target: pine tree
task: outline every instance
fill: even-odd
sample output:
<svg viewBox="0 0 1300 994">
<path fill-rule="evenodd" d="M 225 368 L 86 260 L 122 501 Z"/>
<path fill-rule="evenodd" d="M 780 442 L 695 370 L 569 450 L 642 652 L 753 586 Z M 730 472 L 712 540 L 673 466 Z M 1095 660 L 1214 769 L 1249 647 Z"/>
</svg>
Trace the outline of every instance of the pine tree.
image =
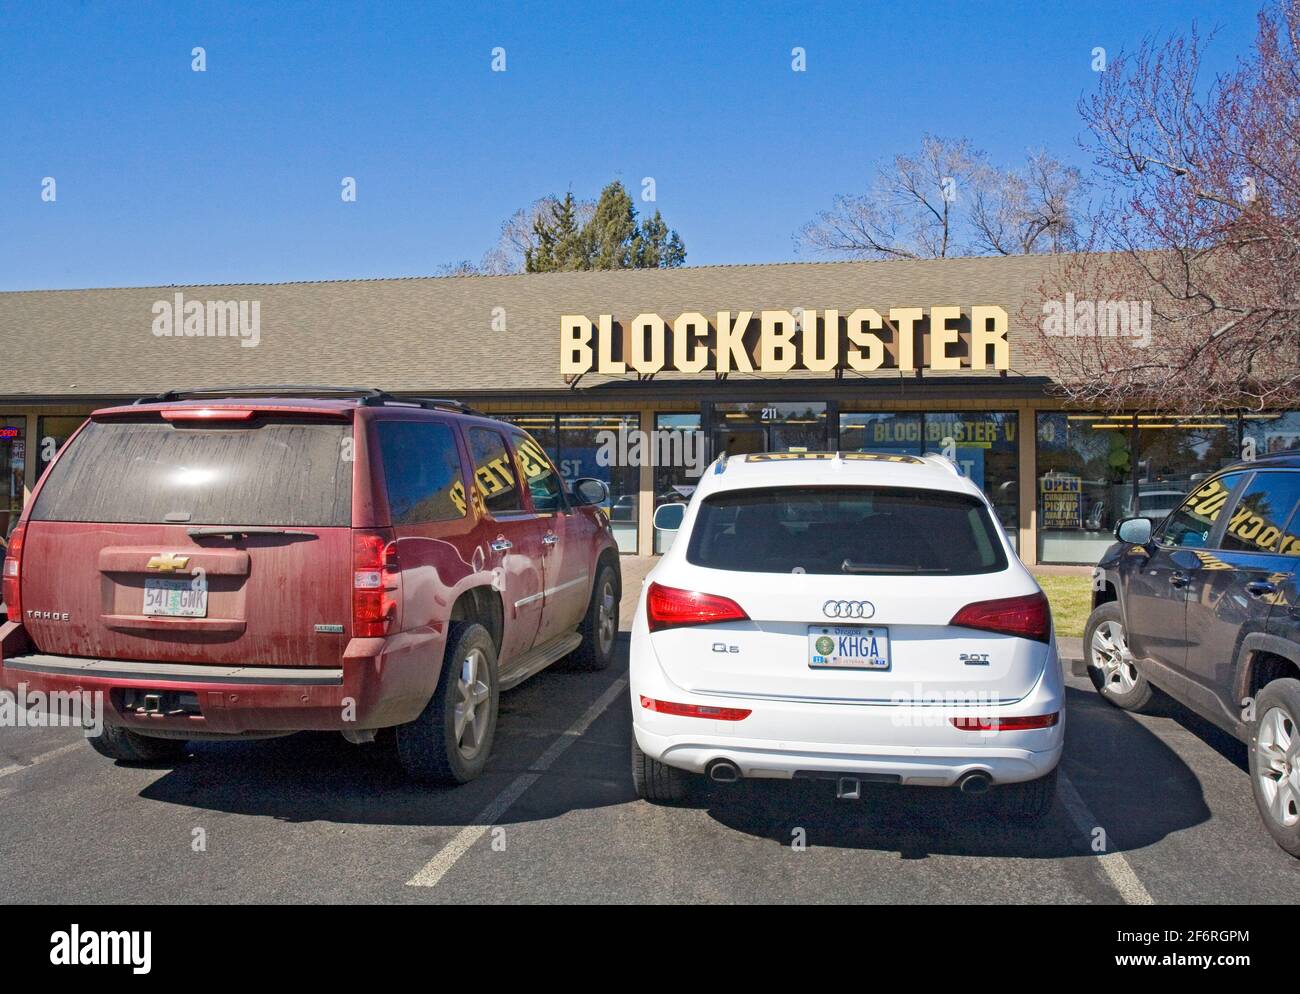
<svg viewBox="0 0 1300 994">
<path fill-rule="evenodd" d="M 677 268 L 685 263 L 685 249 L 677 233 L 668 229 L 660 213 L 657 209 L 655 214 L 641 224 L 634 239 L 632 254 L 635 268 Z"/>
<path fill-rule="evenodd" d="M 630 197 L 621 182 L 615 181 L 602 190 L 595 212 L 587 227 L 588 240 L 591 251 L 591 268 L 603 270 L 632 268 L 634 264 L 632 246 L 637 232 L 634 207 Z"/>
<path fill-rule="evenodd" d="M 557 206 L 555 213 L 556 223 L 554 231 L 557 268 L 560 271 L 572 271 L 590 268 L 588 264 L 588 252 L 584 243 L 583 233 L 577 222 L 576 205 L 573 195 L 570 191 Z"/>
<path fill-rule="evenodd" d="M 538 214 L 533 226 L 533 245 L 524 250 L 525 272 L 548 272 L 637 268 L 674 268 L 685 264 L 686 248 L 677 233 L 669 229 L 658 211 L 639 225 L 633 201 L 621 182 L 615 181 L 604 188 L 589 220 L 584 224 L 578 225 L 578 205 L 571 192 Z"/>
</svg>

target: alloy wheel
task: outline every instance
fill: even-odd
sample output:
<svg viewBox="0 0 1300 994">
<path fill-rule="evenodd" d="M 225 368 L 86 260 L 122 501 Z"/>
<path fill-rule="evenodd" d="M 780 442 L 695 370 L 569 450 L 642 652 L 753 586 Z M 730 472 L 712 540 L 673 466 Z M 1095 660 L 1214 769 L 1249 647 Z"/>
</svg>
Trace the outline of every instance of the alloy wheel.
<svg viewBox="0 0 1300 994">
<path fill-rule="evenodd" d="M 607 579 L 602 586 L 599 597 L 597 625 L 597 635 L 602 656 L 608 655 L 612 648 L 616 634 L 617 612 L 613 582 Z"/>
<path fill-rule="evenodd" d="M 1103 675 L 1103 688 L 1121 696 L 1131 693 L 1136 686 L 1139 675 L 1128 647 L 1123 625 L 1116 621 L 1106 621 L 1097 626 L 1093 633 L 1091 644 L 1094 662 Z"/>
<path fill-rule="evenodd" d="M 466 759 L 473 759 L 481 749 L 491 718 L 491 672 L 483 653 L 473 648 L 462 662 L 456 690 L 457 694 L 454 715 L 454 732 L 459 752 Z"/>
<path fill-rule="evenodd" d="M 1300 736 L 1297 732 L 1295 719 L 1283 708 L 1275 707 L 1268 710 L 1260 721 L 1256 743 L 1258 758 L 1257 771 L 1258 786 L 1270 817 L 1281 827 L 1290 828 L 1300 822 Z"/>
</svg>

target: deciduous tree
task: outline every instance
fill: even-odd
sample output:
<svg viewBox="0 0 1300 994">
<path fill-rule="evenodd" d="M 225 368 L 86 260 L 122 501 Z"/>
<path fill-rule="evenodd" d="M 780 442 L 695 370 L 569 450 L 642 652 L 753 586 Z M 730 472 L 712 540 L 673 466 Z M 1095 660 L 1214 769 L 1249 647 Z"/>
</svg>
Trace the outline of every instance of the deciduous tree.
<svg viewBox="0 0 1300 994">
<path fill-rule="evenodd" d="M 1081 185 L 1079 174 L 1042 151 L 1032 152 L 1023 170 L 1006 170 L 991 165 L 988 155 L 965 139 L 952 140 L 926 134 L 917 155 L 898 155 L 878 168 L 868 193 L 836 196 L 832 207 L 805 225 L 795 238 L 798 246 L 813 253 L 858 258 L 893 259 L 929 259 L 972 254 L 1013 254 L 1064 251 L 1075 244 L 1077 201 Z"/>
<path fill-rule="evenodd" d="M 1032 344 L 1055 370 L 1065 396 L 1078 403 L 1117 410 L 1139 407 L 1170 412 L 1294 407 L 1300 400 L 1300 0 L 1282 0 L 1260 12 L 1255 46 L 1231 71 L 1208 81 L 1202 75 L 1204 40 L 1196 32 L 1148 44 L 1116 59 L 1099 78 L 1099 91 L 1080 102 L 1104 196 L 1093 218 L 1087 247 L 1103 254 L 1066 256 L 1041 288 L 1048 303 L 1105 301 L 1149 304 L 1153 324 L 1146 342 L 1095 327 L 1070 335 L 1038 313 L 1023 316 L 1041 331 Z"/>
</svg>

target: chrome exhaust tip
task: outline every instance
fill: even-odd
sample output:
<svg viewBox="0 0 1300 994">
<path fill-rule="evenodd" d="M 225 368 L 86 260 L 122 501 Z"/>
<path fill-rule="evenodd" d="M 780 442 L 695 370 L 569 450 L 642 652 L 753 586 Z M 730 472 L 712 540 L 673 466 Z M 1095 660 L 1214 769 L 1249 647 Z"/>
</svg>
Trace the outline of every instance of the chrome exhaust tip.
<svg viewBox="0 0 1300 994">
<path fill-rule="evenodd" d="M 992 783 L 991 777 L 986 771 L 976 770 L 965 774 L 958 780 L 958 787 L 963 793 L 972 794 L 983 794 L 988 791 Z"/>
<path fill-rule="evenodd" d="M 734 783 L 741 779 L 741 774 L 737 765 L 732 761 L 725 759 L 716 759 L 708 764 L 706 772 L 710 780 L 716 783 Z"/>
</svg>

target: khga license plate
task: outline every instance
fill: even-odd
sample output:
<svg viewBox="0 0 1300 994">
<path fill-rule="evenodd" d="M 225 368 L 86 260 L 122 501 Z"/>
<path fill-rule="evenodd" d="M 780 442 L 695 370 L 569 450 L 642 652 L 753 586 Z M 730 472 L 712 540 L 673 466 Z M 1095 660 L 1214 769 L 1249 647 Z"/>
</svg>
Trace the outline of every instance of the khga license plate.
<svg viewBox="0 0 1300 994">
<path fill-rule="evenodd" d="M 168 616 L 202 618 L 207 616 L 207 589 L 194 589 L 190 579 L 145 578 L 143 614 L 147 616 Z"/>
<path fill-rule="evenodd" d="M 809 625 L 808 632 L 809 666 L 815 669 L 852 669 L 889 670 L 891 666 L 888 628 L 884 627 Z"/>
</svg>

